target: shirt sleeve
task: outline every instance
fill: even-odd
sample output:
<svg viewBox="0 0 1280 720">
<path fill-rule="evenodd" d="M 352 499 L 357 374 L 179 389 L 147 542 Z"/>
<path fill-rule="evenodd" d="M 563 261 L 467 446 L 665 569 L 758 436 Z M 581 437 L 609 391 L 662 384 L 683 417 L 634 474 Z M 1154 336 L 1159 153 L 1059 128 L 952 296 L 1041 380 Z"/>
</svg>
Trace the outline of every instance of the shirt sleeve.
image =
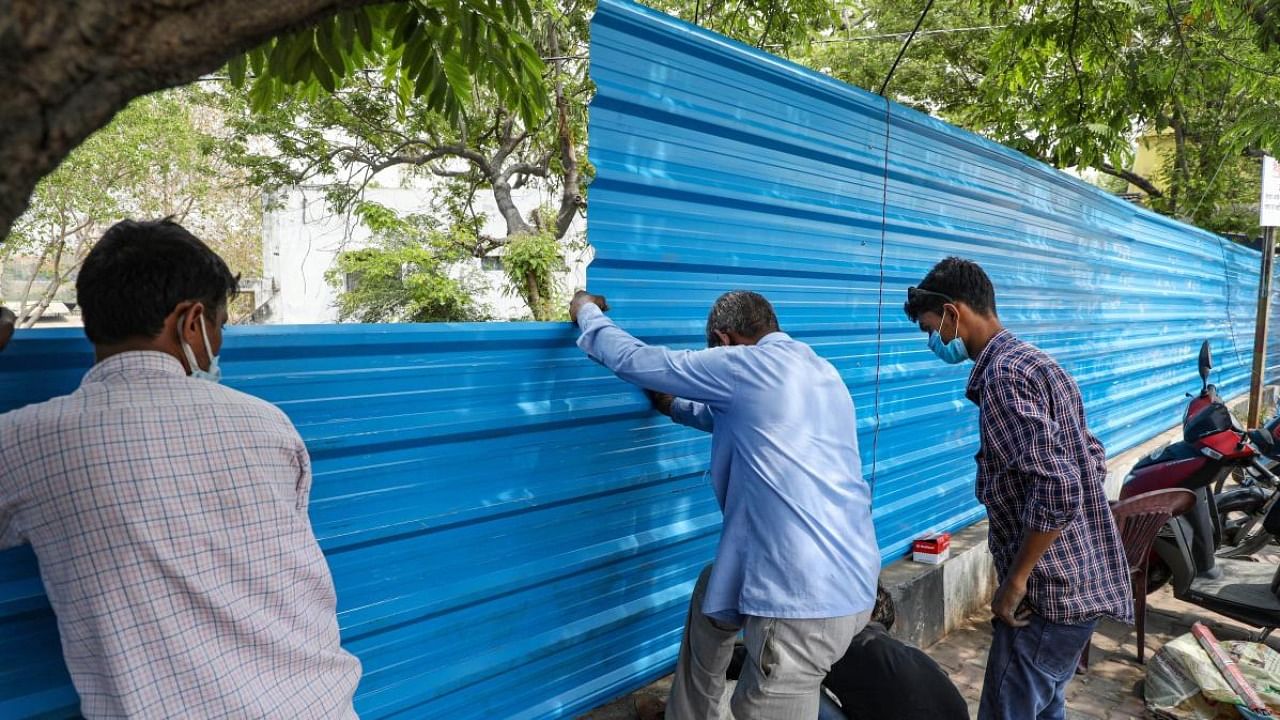
<svg viewBox="0 0 1280 720">
<path fill-rule="evenodd" d="M 1082 471 L 1061 440 L 1061 428 L 1049 415 L 1049 399 L 1025 377 L 994 377 L 987 383 L 982 404 L 983 421 L 991 441 L 989 449 L 1007 466 L 1025 478 L 1028 485 L 1023 518 L 1024 526 L 1030 531 L 1049 532 L 1062 529 L 1078 515 L 1083 501 Z"/>
<path fill-rule="evenodd" d="M 588 304 L 578 314 L 578 324 L 582 331 L 577 345 L 592 358 L 607 367 L 623 380 L 644 388 L 700 402 L 726 405 L 730 402 L 735 383 L 733 362 L 734 352 L 721 348 L 697 351 L 675 350 L 645 344 L 616 326 L 596 305 Z"/>
<path fill-rule="evenodd" d="M 309 503 L 309 496 L 312 485 L 312 479 L 311 464 L 308 451 L 303 440 L 298 436 L 296 440 L 295 458 L 294 462 L 297 469 L 296 496 L 296 509 L 304 513 L 308 510 Z"/>
<path fill-rule="evenodd" d="M 18 523 L 18 501 L 12 486 L 5 488 L 6 483 L 0 482 L 0 550 L 12 548 L 26 543 L 27 539 L 24 532 L 20 530 Z M 6 448 L 9 455 L 7 462 L 11 465 L 17 462 L 16 455 L 17 440 L 11 436 L 0 437 L 0 448 Z"/>
<path fill-rule="evenodd" d="M 0 497 L 0 551 L 27 543 L 26 537 L 19 529 L 17 522 L 17 509 L 15 505 L 6 501 L 3 497 Z"/>
<path fill-rule="evenodd" d="M 676 423 L 707 432 L 713 432 L 714 420 L 709 405 L 681 398 L 676 398 L 671 405 L 671 417 Z"/>
</svg>

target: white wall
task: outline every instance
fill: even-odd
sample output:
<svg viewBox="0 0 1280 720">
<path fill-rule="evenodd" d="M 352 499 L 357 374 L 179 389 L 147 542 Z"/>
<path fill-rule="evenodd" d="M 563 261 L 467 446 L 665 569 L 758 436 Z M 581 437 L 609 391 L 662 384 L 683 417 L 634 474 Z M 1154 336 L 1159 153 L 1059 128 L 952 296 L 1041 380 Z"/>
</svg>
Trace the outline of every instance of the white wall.
<svg viewBox="0 0 1280 720">
<path fill-rule="evenodd" d="M 340 252 L 367 246 L 370 232 L 353 217 L 332 213 L 319 189 L 294 188 L 276 200 L 263 218 L 264 284 L 275 289 L 259 317 L 261 322 L 272 324 L 309 324 L 337 322 L 336 290 L 325 281 L 324 275 Z M 481 271 L 481 260 L 474 259 L 454 269 L 457 275 L 473 272 L 481 273 L 488 287 L 478 299 L 496 320 L 528 318 L 528 308 L 518 297 L 503 291 L 509 286 L 501 270 Z M 430 213 L 433 195 L 430 186 L 378 187 L 366 190 L 366 199 L 404 213 Z M 566 261 L 569 271 L 558 278 L 563 289 L 570 291 L 585 286 L 586 269 L 592 255 L 589 248 L 581 251 L 566 249 Z M 483 232 L 501 237 L 505 234 L 505 226 L 489 192 L 477 194 L 477 209 L 488 217 Z M 553 199 L 540 189 L 525 188 L 517 191 L 515 202 L 525 212 Z M 585 237 L 585 223 L 580 217 L 565 238 Z"/>
</svg>

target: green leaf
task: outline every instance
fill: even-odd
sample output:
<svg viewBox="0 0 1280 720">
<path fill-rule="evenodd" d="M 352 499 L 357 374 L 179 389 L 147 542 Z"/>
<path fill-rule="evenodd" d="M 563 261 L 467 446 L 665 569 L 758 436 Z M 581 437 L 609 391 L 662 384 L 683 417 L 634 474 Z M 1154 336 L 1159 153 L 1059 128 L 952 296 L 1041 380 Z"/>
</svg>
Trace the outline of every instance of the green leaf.
<svg viewBox="0 0 1280 720">
<path fill-rule="evenodd" d="M 408 43 L 410 39 L 414 37 L 418 30 L 420 19 L 418 14 L 410 13 L 405 15 L 396 28 L 394 39 L 395 44 L 400 45 Z"/>
<path fill-rule="evenodd" d="M 262 76 L 266 60 L 266 51 L 264 46 L 260 46 L 248 53 L 248 57 L 249 65 L 255 76 Z"/>
<path fill-rule="evenodd" d="M 328 64 L 334 74 L 339 75 L 346 75 L 346 63 L 334 40 L 335 22 L 331 21 L 317 26 L 315 36 L 316 46 L 320 54 Z"/>
<path fill-rule="evenodd" d="M 420 97 L 428 96 L 437 85 L 443 86 L 445 82 L 441 75 L 441 69 L 437 57 L 433 51 L 426 55 L 422 64 L 416 71 L 415 87 L 415 96 Z M 431 107 L 439 107 L 437 103 L 432 103 Z"/>
<path fill-rule="evenodd" d="M 234 57 L 228 62 L 228 72 L 232 85 L 237 88 L 243 87 L 245 81 L 246 69 L 246 56 L 242 54 Z"/>
<path fill-rule="evenodd" d="M 305 82 L 309 76 L 309 66 L 312 53 L 312 33 L 308 31 L 299 36 L 293 36 L 287 41 L 290 46 L 285 67 L 286 71 L 282 76 L 290 82 Z"/>
<path fill-rule="evenodd" d="M 331 93 L 335 92 L 337 87 L 334 72 L 325 59 L 318 55 L 312 55 L 311 70 L 316 79 L 326 92 Z"/>
<path fill-rule="evenodd" d="M 427 37 L 420 35 L 415 37 L 406 45 L 401 65 L 405 70 L 412 74 L 418 73 L 421 67 L 426 60 L 428 54 L 433 52 L 432 44 Z"/>
<path fill-rule="evenodd" d="M 464 106 L 470 102 L 472 94 L 471 75 L 467 65 L 457 52 L 452 50 L 443 57 L 444 71 L 454 95 L 459 103 Z"/>
<path fill-rule="evenodd" d="M 449 102 L 450 92 L 450 83 L 437 74 L 432 76 L 437 80 L 430 83 L 430 90 L 427 96 L 427 102 L 429 107 L 438 111 L 450 112 Z"/>
<path fill-rule="evenodd" d="M 363 48 L 367 51 L 371 51 L 374 49 L 373 26 L 368 13 L 368 9 L 360 9 L 353 12 L 353 17 L 358 38 Z"/>
<path fill-rule="evenodd" d="M 291 46 L 287 38 L 277 38 L 271 48 L 267 63 L 271 69 L 273 74 L 284 74 L 287 70 Z"/>
</svg>

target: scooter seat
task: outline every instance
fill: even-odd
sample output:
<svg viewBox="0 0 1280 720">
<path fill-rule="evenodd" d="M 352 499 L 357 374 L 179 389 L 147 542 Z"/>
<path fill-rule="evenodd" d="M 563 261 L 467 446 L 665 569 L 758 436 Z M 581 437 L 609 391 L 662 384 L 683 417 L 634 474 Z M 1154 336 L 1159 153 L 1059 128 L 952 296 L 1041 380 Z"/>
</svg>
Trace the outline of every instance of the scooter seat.
<svg viewBox="0 0 1280 720">
<path fill-rule="evenodd" d="M 1192 602 L 1203 605 L 1223 614 L 1258 626 L 1273 627 L 1280 624 L 1280 600 L 1272 591 L 1273 581 L 1278 573 L 1275 564 L 1234 559 L 1218 558 L 1218 565 L 1223 572 L 1216 578 L 1197 577 L 1190 585 L 1188 596 L 1198 596 Z M 1266 615 L 1271 615 L 1268 622 L 1256 622 Z"/>
</svg>

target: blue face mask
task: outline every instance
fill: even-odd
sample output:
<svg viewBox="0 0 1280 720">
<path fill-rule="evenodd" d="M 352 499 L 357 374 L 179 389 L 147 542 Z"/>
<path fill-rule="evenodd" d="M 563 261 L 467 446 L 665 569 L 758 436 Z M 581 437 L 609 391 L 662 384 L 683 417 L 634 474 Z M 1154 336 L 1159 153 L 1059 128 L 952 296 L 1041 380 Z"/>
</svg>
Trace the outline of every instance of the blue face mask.
<svg viewBox="0 0 1280 720">
<path fill-rule="evenodd" d="M 208 370 L 201 369 L 191 346 L 180 336 L 181 345 L 189 366 L 191 377 L 216 383 L 220 382 L 222 375 L 219 365 L 219 356 L 212 353 L 211 346 L 208 336 L 205 323 L 202 317 L 201 322 L 201 330 L 205 348 L 210 358 L 210 362 Z"/>
<path fill-rule="evenodd" d="M 937 357 L 947 364 L 957 364 L 969 358 L 967 349 L 958 333 L 958 315 L 957 317 L 956 334 L 950 342 L 944 343 L 941 338 L 941 327 L 930 334 L 928 345 Z M 945 326 L 945 309 L 942 325 Z"/>
</svg>

